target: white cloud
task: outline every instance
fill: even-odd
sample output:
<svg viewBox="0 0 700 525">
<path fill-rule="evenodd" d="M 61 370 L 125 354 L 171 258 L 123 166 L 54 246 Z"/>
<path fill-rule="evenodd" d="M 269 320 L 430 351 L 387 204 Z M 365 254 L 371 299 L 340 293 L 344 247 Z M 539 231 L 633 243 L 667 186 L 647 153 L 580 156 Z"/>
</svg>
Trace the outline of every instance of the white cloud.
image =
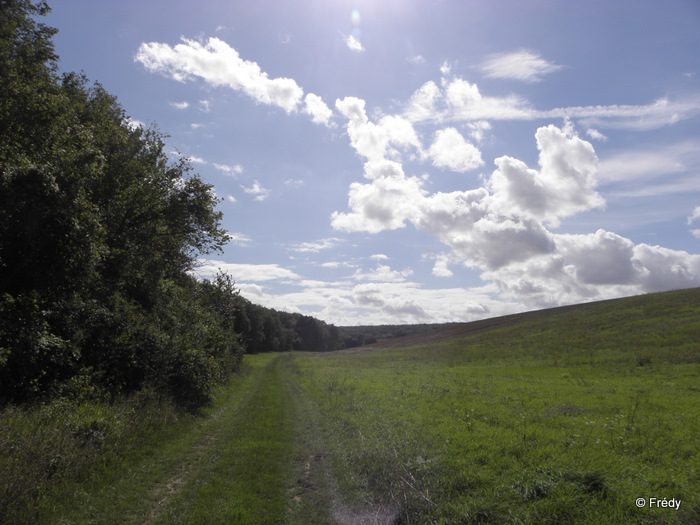
<svg viewBox="0 0 700 525">
<path fill-rule="evenodd" d="M 197 164 L 207 164 L 207 161 L 200 157 L 194 156 L 188 156 L 187 159 L 189 162 Z"/>
<path fill-rule="evenodd" d="M 262 187 L 256 179 L 251 187 L 246 187 L 241 185 L 241 187 L 244 191 L 244 192 L 248 194 L 253 195 L 256 201 L 263 201 L 269 196 L 270 190 Z"/>
<path fill-rule="evenodd" d="M 607 142 L 607 137 L 599 131 L 595 129 L 588 129 L 586 133 L 591 139 L 603 142 Z"/>
<path fill-rule="evenodd" d="M 467 123 L 470 130 L 470 135 L 479 143 L 483 141 L 485 132 L 491 129 L 491 126 L 489 122 L 484 120 L 480 120 L 482 121 L 478 121 Z"/>
<path fill-rule="evenodd" d="M 207 113 L 210 112 L 210 105 L 211 105 L 210 101 L 206 100 L 202 100 L 198 102 L 200 106 L 200 111 Z"/>
<path fill-rule="evenodd" d="M 139 128 L 141 128 L 145 129 L 146 127 L 145 123 L 139 120 L 130 118 L 131 117 L 126 117 L 125 119 L 125 123 L 131 130 L 135 130 Z"/>
<path fill-rule="evenodd" d="M 188 108 L 190 104 L 186 101 L 182 101 L 184 102 L 169 102 L 169 105 L 177 109 L 183 110 Z"/>
<path fill-rule="evenodd" d="M 365 49 L 360 41 L 353 35 L 349 35 L 345 37 L 345 42 L 348 48 L 353 51 L 357 52 L 361 52 L 365 51 Z"/>
<path fill-rule="evenodd" d="M 642 290 L 646 292 L 654 292 L 700 286 L 700 255 L 692 255 L 684 251 L 673 250 L 657 246 L 652 246 L 645 244 L 639 244 L 634 247 L 634 258 L 641 263 L 642 267 L 638 281 Z"/>
<path fill-rule="evenodd" d="M 380 260 L 388 260 L 389 258 L 387 255 L 383 254 L 374 254 L 369 257 L 370 259 L 379 261 Z"/>
<path fill-rule="evenodd" d="M 289 245 L 289 249 L 296 252 L 312 252 L 317 253 L 321 251 L 333 248 L 342 242 L 342 239 L 336 238 L 325 238 L 317 241 L 307 242 L 293 243 Z"/>
<path fill-rule="evenodd" d="M 700 219 L 700 206 L 696 206 L 698 207 L 695 207 L 691 214 L 689 215 L 687 220 L 689 225 L 696 221 Z"/>
<path fill-rule="evenodd" d="M 382 310 L 392 316 L 402 317 L 406 316 L 416 320 L 428 320 L 430 317 L 421 306 L 417 304 L 415 300 L 411 299 L 405 299 L 405 298 L 390 304 L 385 304 Z"/>
<path fill-rule="evenodd" d="M 346 261 L 328 261 L 330 262 L 321 263 L 320 266 L 324 268 L 353 268 L 357 265 L 355 265 Z"/>
<path fill-rule="evenodd" d="M 296 110 L 302 99 L 303 91 L 293 79 L 281 77 L 270 79 L 255 62 L 242 59 L 236 50 L 220 39 L 212 37 L 205 43 L 183 38 L 181 43 L 172 47 L 167 44 L 153 42 L 141 44 L 134 59 L 141 63 L 151 72 L 157 72 L 182 82 L 197 76 L 213 86 L 226 86 L 237 91 L 241 91 L 259 103 L 277 106 L 289 113 Z"/>
<path fill-rule="evenodd" d="M 601 161 L 599 172 L 600 181 L 609 194 L 619 197 L 638 197 L 667 194 L 695 192 L 698 188 L 697 175 L 700 170 L 700 151 L 694 141 L 686 141 L 656 149 L 647 147 L 642 150 L 628 150 L 617 153 Z"/>
<path fill-rule="evenodd" d="M 218 272 L 223 272 L 229 275 L 238 283 L 239 281 L 252 282 L 279 280 L 284 281 L 296 281 L 300 279 L 300 276 L 288 269 L 284 268 L 277 264 L 239 264 L 207 259 L 198 259 L 198 264 L 193 273 L 201 277 L 209 278 L 215 276 Z"/>
<path fill-rule="evenodd" d="M 379 265 L 372 270 L 365 272 L 361 270 L 357 270 L 353 275 L 354 280 L 363 280 L 385 282 L 398 282 L 403 281 L 408 277 L 413 274 L 413 271 L 409 269 L 405 269 L 401 271 L 392 270 L 388 265 Z"/>
<path fill-rule="evenodd" d="M 332 110 L 323 101 L 321 97 L 312 93 L 308 93 L 304 99 L 305 107 L 304 111 L 308 114 L 312 116 L 312 121 L 316 123 L 320 123 L 328 126 L 332 114 Z"/>
<path fill-rule="evenodd" d="M 494 161 L 499 169 L 492 174 L 488 182 L 488 187 L 493 193 L 495 207 L 504 214 L 515 212 L 522 216 L 531 218 L 557 226 L 562 218 L 587 210 L 604 206 L 604 199 L 595 191 L 598 160 L 591 144 L 566 131 L 551 125 L 538 129 L 536 134 L 537 146 L 540 152 L 539 163 L 541 167 L 539 172 L 528 168 L 522 161 L 508 157 L 500 157 Z"/>
<path fill-rule="evenodd" d="M 464 139 L 457 129 L 450 127 L 436 132 L 435 139 L 428 152 L 435 166 L 442 168 L 447 168 L 453 171 L 462 172 L 470 171 L 484 164 L 480 152 L 476 147 L 464 140 Z"/>
<path fill-rule="evenodd" d="M 341 100 L 336 100 L 336 107 L 340 113 L 348 119 L 347 130 L 353 148 L 362 156 L 371 161 L 378 161 L 388 156 L 397 157 L 399 153 L 393 146 L 403 149 L 413 148 L 421 153 L 421 144 L 417 134 L 411 122 L 405 118 L 395 115 L 382 116 L 376 124 L 370 121 L 365 111 L 365 101 L 355 97 L 347 97 Z"/>
<path fill-rule="evenodd" d="M 227 195 L 226 199 L 230 202 L 233 203 L 237 202 L 234 196 L 232 195 Z"/>
<path fill-rule="evenodd" d="M 401 228 L 405 226 L 405 221 L 416 217 L 419 212 L 418 207 L 422 201 L 425 193 L 422 187 L 422 181 L 415 177 L 405 177 L 401 165 L 391 161 L 379 161 L 365 163 L 365 177 L 373 179 L 370 184 L 352 183 L 349 192 L 349 205 L 352 211 L 351 213 L 334 212 L 331 217 L 331 224 L 336 229 L 348 231 L 366 231 L 372 233 L 377 233 L 384 230 Z"/>
<path fill-rule="evenodd" d="M 420 65 L 425 63 L 426 61 L 424 57 L 420 55 L 416 55 L 407 59 L 408 62 L 416 65 Z"/>
<path fill-rule="evenodd" d="M 445 60 L 441 66 L 440 71 L 444 76 L 448 75 L 451 71 L 451 66 L 447 60 Z"/>
<path fill-rule="evenodd" d="M 628 239 L 601 229 L 594 234 L 582 235 L 556 235 L 556 241 L 558 252 L 562 254 L 565 261 L 573 267 L 577 281 L 582 284 L 607 285 L 621 285 L 629 284 L 639 278 L 641 267 L 633 262 L 634 243 Z"/>
<path fill-rule="evenodd" d="M 437 103 L 442 99 L 443 93 L 434 81 L 428 81 L 413 93 L 407 104 L 404 114 L 409 121 L 425 121 L 438 117 Z"/>
<path fill-rule="evenodd" d="M 249 245 L 252 240 L 249 236 L 241 233 L 228 233 L 231 238 L 231 242 L 239 246 L 244 247 Z M 235 198 L 234 200 L 233 202 L 235 202 Z"/>
<path fill-rule="evenodd" d="M 213 163 L 214 167 L 218 170 L 223 172 L 225 174 L 234 177 L 238 174 L 243 173 L 243 167 L 238 164 L 231 166 L 224 164 Z"/>
<path fill-rule="evenodd" d="M 236 286 L 240 289 L 241 294 L 245 297 L 249 297 L 252 296 L 256 298 L 263 296 L 263 289 L 259 285 L 247 283 L 242 283 Z"/>
<path fill-rule="evenodd" d="M 580 124 L 601 134 L 590 137 L 597 140 L 603 136 L 597 128 L 612 128 L 645 131 L 677 123 L 700 114 L 700 95 L 692 95 L 672 101 L 667 98 L 663 98 L 646 105 L 621 105 L 564 107 L 549 109 L 537 109 L 524 98 L 517 95 L 502 97 L 483 96 L 477 85 L 456 76 L 450 80 L 443 78 L 442 89 L 433 81 L 428 81 L 412 94 L 405 106 L 403 115 L 413 123 L 424 122 L 435 122 L 439 123 L 507 120 L 577 119 Z"/>
<path fill-rule="evenodd" d="M 432 275 L 439 277 L 452 277 L 453 273 L 448 267 L 448 261 L 447 257 L 441 256 L 443 257 L 438 257 L 436 261 L 432 270 Z"/>
<path fill-rule="evenodd" d="M 533 109 L 523 98 L 513 95 L 506 97 L 486 97 L 481 94 L 476 84 L 472 84 L 460 78 L 456 78 L 446 86 L 445 91 L 446 112 L 443 118 L 450 120 L 514 120 L 531 119 L 534 115 Z"/>
<path fill-rule="evenodd" d="M 646 131 L 674 124 L 695 116 L 700 113 L 700 95 L 695 95 L 671 102 L 668 98 L 662 98 L 645 105 L 624 105 L 590 106 L 557 108 L 549 110 L 536 111 L 531 115 L 535 118 L 574 118 L 579 119 L 581 124 L 590 127 L 597 127 L 617 129 L 625 129 L 641 131 Z"/>
<path fill-rule="evenodd" d="M 480 66 L 486 77 L 492 78 L 511 79 L 520 80 L 528 82 L 538 82 L 542 80 L 542 76 L 553 72 L 562 69 L 562 66 L 551 63 L 542 58 L 538 53 L 526 50 L 521 50 L 514 52 L 495 55 Z"/>
<path fill-rule="evenodd" d="M 288 186 L 295 187 L 299 187 L 304 185 L 304 181 L 301 179 L 291 179 L 291 178 L 284 181 L 284 184 Z"/>
</svg>

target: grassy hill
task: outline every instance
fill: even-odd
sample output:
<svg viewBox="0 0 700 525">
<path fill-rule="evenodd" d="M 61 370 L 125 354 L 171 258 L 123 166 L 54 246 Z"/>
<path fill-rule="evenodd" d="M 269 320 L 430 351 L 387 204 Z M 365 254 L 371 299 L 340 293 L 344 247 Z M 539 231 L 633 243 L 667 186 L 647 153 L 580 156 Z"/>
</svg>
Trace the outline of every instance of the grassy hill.
<svg viewBox="0 0 700 525">
<path fill-rule="evenodd" d="M 411 347 L 482 334 L 486 337 L 494 330 L 507 329 L 507 333 L 515 336 L 521 331 L 526 332 L 530 335 L 555 328 L 560 330 L 562 336 L 583 330 L 587 332 L 588 337 L 595 336 L 605 338 L 616 332 L 628 337 L 630 330 L 640 330 L 656 341 L 665 334 L 674 339 L 690 336 L 700 333 L 700 288 L 682 290 L 644 295 L 531 311 L 465 323 L 407 325 L 404 329 L 410 335 L 391 337 L 397 330 L 377 330 L 386 337 L 371 344 L 362 346 L 364 350 Z M 355 347 L 349 351 L 358 351 Z"/>
<path fill-rule="evenodd" d="M 293 352 L 246 355 L 241 373 L 216 395 L 213 405 L 196 416 L 165 409 L 143 398 L 113 402 L 62 399 L 31 409 L 8 408 L 0 413 L 0 521 L 19 523 L 116 523 L 463 524 L 495 523 L 700 524 L 700 288 L 531 312 L 470 323 L 429 327 L 427 331 L 339 352 Z"/>
<path fill-rule="evenodd" d="M 444 327 L 315 358 L 298 358 L 293 361 L 302 389 L 316 400 L 326 436 L 335 436 L 327 446 L 342 493 L 355 495 L 349 509 L 374 509 L 405 523 L 698 523 L 700 515 L 700 288 L 551 309 Z M 662 499 L 682 502 L 677 510 L 655 506 Z M 644 498 L 643 507 L 637 506 L 637 498 Z"/>
</svg>

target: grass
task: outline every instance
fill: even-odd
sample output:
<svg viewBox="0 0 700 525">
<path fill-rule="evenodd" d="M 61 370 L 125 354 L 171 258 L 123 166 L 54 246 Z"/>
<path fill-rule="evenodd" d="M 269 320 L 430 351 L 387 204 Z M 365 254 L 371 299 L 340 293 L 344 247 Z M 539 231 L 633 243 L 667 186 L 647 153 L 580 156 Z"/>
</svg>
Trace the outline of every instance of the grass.
<svg viewBox="0 0 700 525">
<path fill-rule="evenodd" d="M 249 394 L 244 406 L 216 433 L 216 442 L 193 474 L 190 481 L 174 499 L 167 511 L 158 522 L 171 524 L 184 523 L 283 523 L 287 507 L 287 486 L 291 477 L 291 453 L 293 438 L 293 423 L 277 368 L 283 365 L 279 355 L 255 356 L 254 361 L 266 360 L 264 368 Z"/>
<path fill-rule="evenodd" d="M 334 468 L 343 492 L 358 505 L 383 505 L 394 510 L 399 523 L 696 523 L 700 518 L 700 380 L 700 293 L 695 290 L 590 305 L 545 313 L 536 318 L 454 340 L 419 347 L 340 355 L 296 357 L 293 363 L 303 389 L 316 401 L 327 435 L 333 435 Z M 634 501 L 641 496 L 682 500 L 680 510 L 637 508 Z"/>
<path fill-rule="evenodd" d="M 448 339 L 418 346 L 408 346 L 325 354 L 262 354 L 245 357 L 244 370 L 218 393 L 214 404 L 199 415 L 182 413 L 147 396 L 110 404 L 90 400 L 60 401 L 26 410 L 7 408 L 0 413 L 0 523 L 133 523 L 348 524 L 589 523 L 688 524 L 700 522 L 700 289 L 564 308 L 465 325 L 463 332 L 451 324 Z M 681 500 L 680 510 L 648 507 L 651 497 Z M 645 508 L 636 508 L 635 499 L 646 498 Z"/>
</svg>

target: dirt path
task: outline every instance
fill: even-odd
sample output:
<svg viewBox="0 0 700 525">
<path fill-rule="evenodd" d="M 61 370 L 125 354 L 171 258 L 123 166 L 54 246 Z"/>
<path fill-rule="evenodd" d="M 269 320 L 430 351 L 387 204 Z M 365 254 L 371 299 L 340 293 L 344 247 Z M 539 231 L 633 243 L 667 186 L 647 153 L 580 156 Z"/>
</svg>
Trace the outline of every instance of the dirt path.
<svg viewBox="0 0 700 525">
<path fill-rule="evenodd" d="M 340 493 L 333 475 L 333 438 L 324 434 L 320 412 L 314 401 L 300 386 L 299 372 L 293 365 L 294 356 L 286 354 L 249 356 L 247 373 L 239 376 L 221 396 L 219 408 L 210 415 L 195 422 L 165 445 L 119 476 L 119 481 L 107 489 L 89 495 L 89 504 L 66 517 L 64 523 L 116 523 L 114 516 L 121 523 L 145 525 L 213 523 L 302 525 L 351 525 L 392 523 L 381 516 L 384 509 L 349 506 Z M 113 511 L 111 517 L 97 518 L 93 509 L 110 506 Z"/>
</svg>

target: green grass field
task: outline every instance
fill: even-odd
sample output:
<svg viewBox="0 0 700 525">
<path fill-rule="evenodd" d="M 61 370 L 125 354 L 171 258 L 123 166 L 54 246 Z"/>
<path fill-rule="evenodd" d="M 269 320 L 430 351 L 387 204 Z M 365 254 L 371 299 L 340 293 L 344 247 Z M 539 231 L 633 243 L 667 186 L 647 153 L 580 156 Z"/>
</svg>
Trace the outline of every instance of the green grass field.
<svg viewBox="0 0 700 525">
<path fill-rule="evenodd" d="M 332 355 L 296 357 L 291 364 L 304 390 L 316 401 L 329 441 L 341 491 L 357 508 L 373 505 L 391 509 L 400 523 L 698 523 L 700 512 L 700 293 L 695 290 L 583 306 L 540 313 L 495 329 L 423 346 Z M 649 498 L 681 500 L 680 509 L 649 508 Z M 645 508 L 637 508 L 636 498 L 645 498 Z"/>
<path fill-rule="evenodd" d="M 148 420 L 134 434 L 111 432 L 109 407 L 94 407 L 79 420 L 11 411 L 1 412 L 0 467 L 5 478 L 2 497 L 7 499 L 9 482 L 24 501 L 24 511 L 13 510 L 16 523 L 131 523 L 354 524 L 584 523 L 697 524 L 700 514 L 700 288 L 538 312 L 433 331 L 427 344 L 425 334 L 331 354 L 265 354 L 246 356 L 244 371 L 219 393 L 215 404 L 200 417 L 164 415 L 161 424 Z M 20 475 L 23 467 L 49 464 L 36 455 L 50 454 L 29 438 L 30 427 L 44 434 L 44 443 L 71 420 L 83 439 L 74 449 L 99 446 L 89 440 L 99 438 L 102 450 L 90 463 L 32 485 Z M 63 463 L 77 454 L 64 444 Z M 680 502 L 679 509 L 650 505 L 653 497 L 659 505 Z"/>
</svg>

